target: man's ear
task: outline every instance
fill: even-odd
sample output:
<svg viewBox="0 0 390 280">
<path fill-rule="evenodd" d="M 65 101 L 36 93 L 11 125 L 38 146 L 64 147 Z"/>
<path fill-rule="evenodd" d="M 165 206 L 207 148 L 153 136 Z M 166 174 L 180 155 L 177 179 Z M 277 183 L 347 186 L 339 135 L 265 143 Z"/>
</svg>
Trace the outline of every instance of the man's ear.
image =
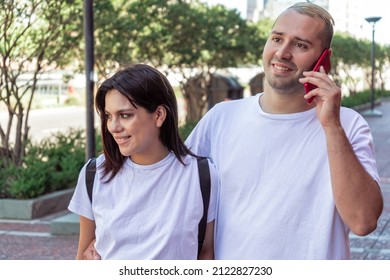
<svg viewBox="0 0 390 280">
<path fill-rule="evenodd" d="M 163 105 L 159 105 L 161 106 L 158 106 L 154 113 L 156 124 L 157 127 L 161 127 L 163 124 L 165 120 L 167 115 L 166 109 Z"/>
<path fill-rule="evenodd" d="M 331 57 L 333 53 L 333 51 L 330 47 L 329 49 L 329 57 Z"/>
</svg>

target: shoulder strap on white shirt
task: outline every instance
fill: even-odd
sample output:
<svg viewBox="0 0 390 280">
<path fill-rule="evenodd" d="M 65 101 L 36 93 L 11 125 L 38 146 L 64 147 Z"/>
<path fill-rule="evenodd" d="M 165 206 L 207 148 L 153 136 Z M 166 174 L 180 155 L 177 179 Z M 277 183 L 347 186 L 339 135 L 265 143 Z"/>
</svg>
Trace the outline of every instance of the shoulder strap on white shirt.
<svg viewBox="0 0 390 280">
<path fill-rule="evenodd" d="M 203 203 L 203 215 L 199 223 L 198 230 L 198 257 L 204 243 L 206 227 L 207 223 L 207 217 L 209 204 L 210 194 L 210 173 L 207 158 L 197 158 L 200 186 L 202 195 Z M 87 164 L 86 169 L 86 185 L 88 196 L 92 204 L 92 193 L 94 181 L 96 170 L 96 158 L 91 158 Z"/>
</svg>

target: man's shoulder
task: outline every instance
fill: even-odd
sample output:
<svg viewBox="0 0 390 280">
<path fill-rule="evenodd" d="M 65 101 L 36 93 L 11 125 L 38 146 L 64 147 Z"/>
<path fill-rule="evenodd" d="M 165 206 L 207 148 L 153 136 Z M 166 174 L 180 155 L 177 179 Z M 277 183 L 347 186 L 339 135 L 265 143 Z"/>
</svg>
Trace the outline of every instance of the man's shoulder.
<svg viewBox="0 0 390 280">
<path fill-rule="evenodd" d="M 367 122 L 361 114 L 353 109 L 345 107 L 341 107 L 340 114 L 340 118 L 342 125 L 346 131 L 347 130 L 351 129 L 353 130 L 364 127 L 365 127 L 369 126 Z"/>
<path fill-rule="evenodd" d="M 258 97 L 254 96 L 250 96 L 252 97 L 247 97 L 239 99 L 233 100 L 229 100 L 218 103 L 214 106 L 215 110 L 219 110 L 222 111 L 240 109 L 243 107 L 245 107 L 254 102 L 258 102 L 255 100 L 258 100 Z"/>
<path fill-rule="evenodd" d="M 340 114 L 341 118 L 346 120 L 353 119 L 363 119 L 362 115 L 358 112 L 351 108 L 345 107 L 341 107 L 340 112 Z"/>
</svg>

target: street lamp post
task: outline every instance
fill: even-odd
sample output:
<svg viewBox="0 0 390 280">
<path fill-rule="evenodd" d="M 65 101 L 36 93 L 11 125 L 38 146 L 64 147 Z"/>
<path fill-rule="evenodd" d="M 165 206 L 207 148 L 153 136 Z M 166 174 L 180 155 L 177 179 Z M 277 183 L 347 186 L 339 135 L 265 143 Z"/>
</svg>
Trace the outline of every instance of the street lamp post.
<svg viewBox="0 0 390 280">
<path fill-rule="evenodd" d="M 85 45 L 85 57 L 86 79 L 86 117 L 87 121 L 86 126 L 86 136 L 87 140 L 86 147 L 86 161 L 90 158 L 95 156 L 95 139 L 94 116 L 94 84 L 95 86 L 94 77 L 94 38 L 93 33 L 94 29 L 93 20 L 93 0 L 84 0 L 84 23 Z"/>
<path fill-rule="evenodd" d="M 362 113 L 363 115 L 368 116 L 378 116 L 378 117 L 382 116 L 382 113 L 374 108 L 375 106 L 375 84 L 374 86 L 375 78 L 375 41 L 374 37 L 375 33 L 375 24 L 382 18 L 380 17 L 368 17 L 364 19 L 372 25 L 372 35 L 371 56 L 371 63 L 372 67 L 371 82 L 371 104 L 370 109 Z"/>
</svg>

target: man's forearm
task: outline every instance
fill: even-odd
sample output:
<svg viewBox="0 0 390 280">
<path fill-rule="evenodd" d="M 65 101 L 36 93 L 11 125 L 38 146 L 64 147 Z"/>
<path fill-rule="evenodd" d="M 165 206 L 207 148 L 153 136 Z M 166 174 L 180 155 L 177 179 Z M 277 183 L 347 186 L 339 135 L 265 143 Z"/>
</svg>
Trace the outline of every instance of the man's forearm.
<svg viewBox="0 0 390 280">
<path fill-rule="evenodd" d="M 366 171 L 358 159 L 349 141 L 348 140 L 342 127 L 326 128 L 327 145 L 333 192 L 336 206 L 343 220 L 356 235 L 365 235 L 375 230 L 378 220 L 383 208 L 383 200 L 379 186 L 376 182 Z"/>
</svg>

